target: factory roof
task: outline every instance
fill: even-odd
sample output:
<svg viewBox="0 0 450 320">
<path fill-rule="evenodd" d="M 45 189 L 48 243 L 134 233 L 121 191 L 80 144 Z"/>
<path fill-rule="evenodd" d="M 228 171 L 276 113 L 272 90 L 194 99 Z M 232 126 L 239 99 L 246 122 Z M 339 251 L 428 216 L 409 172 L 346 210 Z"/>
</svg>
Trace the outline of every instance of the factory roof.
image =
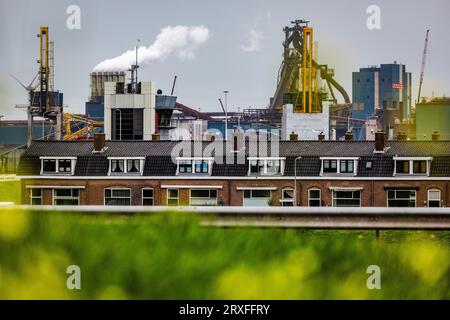
<svg viewBox="0 0 450 320">
<path fill-rule="evenodd" d="M 374 152 L 375 145 L 374 141 L 279 141 L 279 147 L 274 143 L 261 143 L 253 145 L 247 141 L 244 147 L 233 153 L 233 143 L 225 144 L 219 141 L 214 142 L 196 141 L 106 141 L 104 151 L 99 153 L 94 152 L 94 145 L 92 141 L 34 141 L 22 156 L 19 166 L 18 175 L 40 175 L 40 157 L 77 157 L 74 176 L 102 176 L 107 175 L 109 166 L 108 157 L 141 157 L 146 159 L 143 171 L 143 176 L 175 176 L 177 171 L 177 164 L 172 161 L 172 153 L 176 150 L 176 157 L 213 157 L 215 161 L 212 170 L 212 176 L 247 176 L 249 157 L 278 157 L 285 158 L 285 165 L 284 176 L 294 176 L 294 162 L 297 157 L 302 157 L 297 162 L 297 176 L 320 176 L 322 157 L 357 157 L 359 160 L 357 176 L 363 177 L 392 176 L 394 169 L 394 157 L 432 157 L 430 172 L 431 177 L 445 177 L 450 176 L 450 141 L 387 141 L 383 152 Z M 244 162 L 236 161 L 238 156 L 243 156 Z M 235 160 L 230 162 L 225 160 L 228 156 Z M 371 166 L 366 166 L 366 162 L 371 162 Z"/>
</svg>

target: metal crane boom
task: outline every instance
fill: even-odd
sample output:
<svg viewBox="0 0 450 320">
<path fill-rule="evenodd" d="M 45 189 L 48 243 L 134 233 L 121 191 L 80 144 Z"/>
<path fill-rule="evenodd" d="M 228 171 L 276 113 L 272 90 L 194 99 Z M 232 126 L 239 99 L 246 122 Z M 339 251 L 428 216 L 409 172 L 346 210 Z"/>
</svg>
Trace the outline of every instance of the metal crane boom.
<svg viewBox="0 0 450 320">
<path fill-rule="evenodd" d="M 429 33 L 430 29 L 427 29 L 426 34 L 425 43 L 423 52 L 421 68 L 419 84 L 418 96 L 417 101 L 416 103 L 420 103 L 421 91 L 423 82 L 425 67 L 426 63 L 427 47 L 428 47 Z"/>
</svg>

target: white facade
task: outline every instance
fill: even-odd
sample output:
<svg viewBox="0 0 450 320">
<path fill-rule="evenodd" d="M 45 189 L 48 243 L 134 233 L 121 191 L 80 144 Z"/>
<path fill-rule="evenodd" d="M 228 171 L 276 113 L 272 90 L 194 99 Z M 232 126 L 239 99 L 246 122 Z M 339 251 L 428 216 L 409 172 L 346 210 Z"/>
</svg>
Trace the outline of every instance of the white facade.
<svg viewBox="0 0 450 320">
<path fill-rule="evenodd" d="M 169 137 L 170 140 L 199 140 L 197 141 L 203 140 L 204 133 L 207 129 L 207 120 L 196 119 L 198 120 L 184 120 L 176 122 L 176 128 L 170 130 Z"/>
<path fill-rule="evenodd" d="M 294 113 L 292 104 L 283 105 L 282 123 L 281 134 L 283 140 L 288 140 L 291 133 L 294 132 L 298 134 L 298 140 L 318 140 L 318 135 L 323 132 L 327 141 L 329 138 L 329 104 L 325 102 L 323 104 L 323 113 Z"/>
<path fill-rule="evenodd" d="M 104 129 L 107 140 L 111 140 L 112 134 L 112 109 L 123 109 L 127 108 L 132 109 L 143 109 L 143 140 L 152 140 L 152 135 L 155 131 L 156 127 L 155 122 L 155 93 L 153 82 L 141 82 L 141 94 L 116 94 L 116 82 L 105 82 L 104 97 Z"/>
</svg>

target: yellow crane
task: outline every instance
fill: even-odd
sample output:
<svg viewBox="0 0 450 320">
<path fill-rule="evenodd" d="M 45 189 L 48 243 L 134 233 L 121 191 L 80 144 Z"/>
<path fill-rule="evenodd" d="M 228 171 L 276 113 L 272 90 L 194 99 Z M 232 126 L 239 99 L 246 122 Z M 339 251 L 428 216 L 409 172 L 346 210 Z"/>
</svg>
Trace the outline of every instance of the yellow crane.
<svg viewBox="0 0 450 320">
<path fill-rule="evenodd" d="M 104 122 L 92 120 L 84 117 L 66 112 L 64 115 L 65 134 L 63 138 L 64 141 L 74 140 L 78 140 L 80 139 L 89 137 L 90 134 L 95 131 L 99 129 L 96 127 L 104 124 Z M 76 131 L 72 131 L 72 122 L 77 123 L 75 124 L 81 123 L 86 124 L 81 128 L 78 127 Z"/>
</svg>

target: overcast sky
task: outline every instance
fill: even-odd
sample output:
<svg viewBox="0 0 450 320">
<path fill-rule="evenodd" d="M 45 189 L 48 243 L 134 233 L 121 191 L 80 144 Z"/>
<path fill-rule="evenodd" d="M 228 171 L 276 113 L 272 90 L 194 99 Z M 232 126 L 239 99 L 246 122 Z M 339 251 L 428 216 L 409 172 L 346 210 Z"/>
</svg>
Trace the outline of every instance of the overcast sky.
<svg viewBox="0 0 450 320">
<path fill-rule="evenodd" d="M 65 102 L 73 113 L 82 113 L 89 93 L 89 74 L 100 61 L 120 55 L 134 46 L 138 37 L 145 46 L 151 45 L 162 28 L 169 26 L 205 26 L 209 31 L 209 40 L 195 50 L 193 59 L 181 59 L 174 54 L 161 61 L 155 61 L 140 69 L 140 80 L 151 80 L 166 93 L 170 92 L 173 76 L 178 75 L 176 93 L 179 102 L 204 111 L 220 111 L 218 100 L 224 90 L 229 90 L 229 110 L 250 107 L 264 108 L 275 91 L 276 78 L 282 55 L 283 28 L 292 20 L 303 18 L 311 21 L 315 38 L 319 43 L 319 62 L 335 69 L 336 78 L 351 95 L 351 75 L 361 67 L 396 61 L 406 64 L 407 71 L 413 72 L 413 88 L 416 93 L 426 29 L 431 28 L 429 48 L 423 92 L 425 96 L 450 94 L 450 37 L 450 0 L 409 1 L 403 0 L 344 0 L 340 1 L 326 0 L 282 0 L 214 1 L 210 0 L 112 1 L 17 0 L 13 1 L 0 0 L 0 114 L 10 119 L 25 118 L 25 113 L 13 107 L 28 102 L 25 92 L 7 73 L 11 73 L 28 84 L 37 72 L 39 25 L 49 25 L 51 38 L 55 43 L 55 87 L 64 93 Z M 81 30 L 70 30 L 66 27 L 67 7 L 72 4 L 81 7 Z M 381 8 L 381 30 L 370 30 L 366 27 L 367 7 L 374 4 Z"/>
</svg>

